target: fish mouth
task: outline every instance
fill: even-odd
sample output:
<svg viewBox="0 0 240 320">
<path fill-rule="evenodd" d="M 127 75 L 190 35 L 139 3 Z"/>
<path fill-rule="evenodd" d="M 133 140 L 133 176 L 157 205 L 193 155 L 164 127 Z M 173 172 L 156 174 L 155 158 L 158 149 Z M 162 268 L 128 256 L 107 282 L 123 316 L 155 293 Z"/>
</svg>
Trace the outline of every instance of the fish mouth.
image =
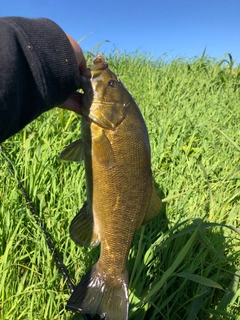
<svg viewBox="0 0 240 320">
<path fill-rule="evenodd" d="M 118 107 L 122 105 L 119 103 L 104 101 L 100 100 L 96 100 L 94 99 L 92 103 L 91 109 L 93 105 L 99 105 L 97 106 L 102 105 L 106 105 L 111 106 L 116 105 Z"/>
<path fill-rule="evenodd" d="M 99 105 L 97 106 L 102 105 L 112 106 L 121 107 L 127 107 L 130 103 L 131 102 L 126 103 L 112 102 L 105 101 L 99 100 L 94 99 L 92 103 L 91 110 L 93 105 Z"/>
</svg>

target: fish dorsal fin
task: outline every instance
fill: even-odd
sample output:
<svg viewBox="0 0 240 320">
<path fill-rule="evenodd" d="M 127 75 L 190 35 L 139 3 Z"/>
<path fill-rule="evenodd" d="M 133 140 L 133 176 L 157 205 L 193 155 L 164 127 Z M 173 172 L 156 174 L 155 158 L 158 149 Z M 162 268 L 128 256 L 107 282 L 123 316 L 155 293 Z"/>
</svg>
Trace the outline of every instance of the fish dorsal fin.
<svg viewBox="0 0 240 320">
<path fill-rule="evenodd" d="M 83 140 L 79 139 L 73 142 L 69 145 L 60 153 L 59 157 L 61 160 L 70 161 L 82 162 L 84 160 L 83 149 L 82 141 Z"/>
<path fill-rule="evenodd" d="M 161 199 L 158 194 L 154 184 L 154 182 L 152 183 L 153 185 L 152 192 L 150 200 L 148 209 L 142 224 L 145 224 L 149 222 L 155 218 L 159 213 L 161 209 L 162 205 L 162 203 Z"/>
<path fill-rule="evenodd" d="M 89 247 L 93 247 L 98 245 L 100 242 L 100 237 L 96 230 L 97 230 L 97 226 L 94 224 L 93 215 L 91 209 L 91 207 L 89 207 L 87 202 L 85 202 L 83 206 L 76 216 L 74 218 L 71 223 L 69 230 L 71 239 L 77 244 Z"/>
<path fill-rule="evenodd" d="M 110 130 L 114 130 L 123 120 L 125 117 L 125 111 L 126 107 L 125 105 L 113 104 L 113 105 L 95 102 L 95 106 L 93 103 L 93 106 L 90 111 L 89 117 L 96 123 L 102 127 Z"/>
<path fill-rule="evenodd" d="M 92 130 L 92 151 L 93 155 L 99 164 L 100 164 L 106 168 L 109 169 L 113 167 L 115 163 L 115 159 L 113 150 L 111 144 L 104 131 L 102 128 L 95 126 L 95 130 Z"/>
</svg>

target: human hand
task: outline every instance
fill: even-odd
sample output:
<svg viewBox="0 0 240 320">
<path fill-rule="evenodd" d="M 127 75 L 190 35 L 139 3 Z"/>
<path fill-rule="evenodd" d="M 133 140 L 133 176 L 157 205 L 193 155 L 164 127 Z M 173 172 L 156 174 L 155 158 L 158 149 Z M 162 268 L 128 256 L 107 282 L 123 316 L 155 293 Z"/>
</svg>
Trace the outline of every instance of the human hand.
<svg viewBox="0 0 240 320">
<path fill-rule="evenodd" d="M 87 67 L 86 61 L 83 54 L 82 50 L 78 44 L 70 35 L 66 34 L 70 42 L 75 53 L 78 66 L 81 74 L 79 88 L 86 90 L 89 85 L 90 87 L 90 81 L 89 79 L 91 75 L 90 71 Z M 83 102 L 83 94 L 78 92 L 74 92 L 63 104 L 57 106 L 60 108 L 66 109 L 72 111 L 73 111 L 81 115 L 82 114 Z"/>
<path fill-rule="evenodd" d="M 87 99 L 87 103 L 90 103 L 92 98 L 91 93 L 92 95 L 91 81 L 90 83 L 91 72 L 89 68 L 87 68 L 86 60 L 85 59 L 82 50 L 75 40 L 70 36 L 71 35 L 66 34 L 72 46 L 76 56 L 77 61 L 80 71 L 81 74 L 80 79 L 80 83 L 79 88 L 83 89 L 83 90 L 87 95 L 89 94 L 91 98 Z M 72 111 L 73 111 L 81 115 L 82 115 L 83 103 L 83 96 L 84 94 L 78 92 L 74 92 L 63 104 L 57 106 L 60 108 L 66 109 Z M 107 62 L 100 65 L 102 69 L 106 69 L 108 66 Z M 86 104 L 86 100 L 85 98 L 85 102 Z"/>
</svg>

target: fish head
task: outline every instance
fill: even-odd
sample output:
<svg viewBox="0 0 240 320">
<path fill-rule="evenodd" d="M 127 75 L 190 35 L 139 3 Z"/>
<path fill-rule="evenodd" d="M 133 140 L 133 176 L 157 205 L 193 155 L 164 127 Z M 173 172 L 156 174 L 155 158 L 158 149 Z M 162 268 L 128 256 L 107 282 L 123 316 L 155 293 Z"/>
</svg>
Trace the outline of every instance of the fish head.
<svg viewBox="0 0 240 320">
<path fill-rule="evenodd" d="M 121 123 L 125 116 L 126 108 L 129 104 L 132 98 L 118 77 L 108 68 L 108 64 L 104 60 L 103 55 L 98 55 L 95 59 L 91 68 L 92 97 L 91 95 L 92 103 L 89 110 L 84 110 L 87 112 L 85 114 L 83 110 L 83 115 L 86 115 L 95 122 L 104 128 L 111 129 L 115 129 L 118 124 Z"/>
<path fill-rule="evenodd" d="M 91 80 L 93 91 L 93 103 L 97 103 L 122 104 L 126 103 L 129 99 L 128 98 L 129 95 L 126 89 L 118 77 L 108 68 L 108 64 L 104 60 L 103 55 L 98 55 L 94 61 L 91 70 Z"/>
</svg>

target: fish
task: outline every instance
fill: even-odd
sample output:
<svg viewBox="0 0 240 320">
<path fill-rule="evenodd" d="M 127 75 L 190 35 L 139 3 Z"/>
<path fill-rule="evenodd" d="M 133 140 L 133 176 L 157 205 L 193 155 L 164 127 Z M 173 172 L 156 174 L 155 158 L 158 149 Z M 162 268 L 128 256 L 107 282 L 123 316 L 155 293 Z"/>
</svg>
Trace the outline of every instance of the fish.
<svg viewBox="0 0 240 320">
<path fill-rule="evenodd" d="M 98 314 L 108 320 L 127 320 L 129 307 L 127 259 L 136 230 L 156 217 L 161 210 L 162 202 L 155 187 L 151 167 L 151 154 L 148 133 L 145 122 L 138 106 L 119 78 L 111 71 L 102 55 L 97 55 L 90 68 L 91 74 L 90 87 L 84 91 L 82 115 L 81 120 L 81 138 L 67 146 L 60 154 L 60 160 L 84 162 L 86 179 L 86 189 L 87 199 L 82 208 L 71 222 L 69 230 L 71 239 L 78 245 L 93 247 L 101 244 L 100 255 L 98 260 L 84 276 L 76 287 L 66 305 L 67 310 L 85 314 Z"/>
</svg>

